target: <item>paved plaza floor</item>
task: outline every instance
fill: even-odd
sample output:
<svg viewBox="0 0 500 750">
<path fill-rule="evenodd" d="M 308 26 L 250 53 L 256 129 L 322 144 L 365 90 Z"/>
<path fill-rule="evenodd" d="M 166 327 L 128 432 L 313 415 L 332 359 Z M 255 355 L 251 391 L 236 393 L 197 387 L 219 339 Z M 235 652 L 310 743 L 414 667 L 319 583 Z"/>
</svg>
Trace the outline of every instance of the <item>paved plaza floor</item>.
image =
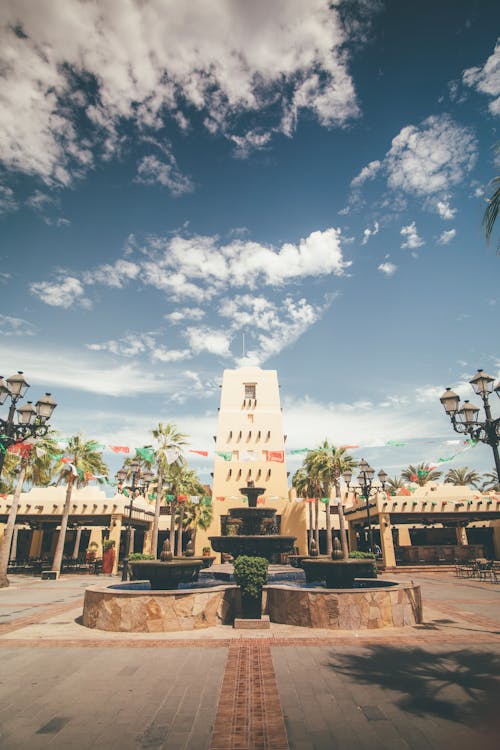
<svg viewBox="0 0 500 750">
<path fill-rule="evenodd" d="M 243 631 L 224 626 L 191 632 L 156 634 L 105 632 L 83 628 L 80 621 L 85 587 L 117 580 L 106 577 L 67 575 L 56 582 L 11 575 L 11 586 L 0 591 L 0 746 L 4 750 L 82 750 L 100 748 L 123 750 L 415 750 L 492 750 L 500 747 L 500 585 L 468 579 L 457 579 L 452 573 L 411 573 L 411 578 L 422 586 L 425 623 L 414 627 L 368 631 L 326 631 L 271 624 L 271 630 Z M 406 580 L 409 576 L 391 574 L 388 578 Z"/>
</svg>

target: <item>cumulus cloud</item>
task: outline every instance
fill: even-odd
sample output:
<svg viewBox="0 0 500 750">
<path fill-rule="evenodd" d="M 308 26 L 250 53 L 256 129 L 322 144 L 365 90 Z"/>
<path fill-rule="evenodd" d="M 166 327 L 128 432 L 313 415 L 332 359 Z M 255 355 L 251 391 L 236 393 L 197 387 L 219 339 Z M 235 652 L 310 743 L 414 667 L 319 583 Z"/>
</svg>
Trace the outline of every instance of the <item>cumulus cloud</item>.
<svg viewBox="0 0 500 750">
<path fill-rule="evenodd" d="M 196 307 L 191 308 L 185 308 L 176 310 L 171 313 L 165 314 L 164 318 L 173 324 L 177 324 L 185 320 L 200 320 L 205 317 L 206 313 L 203 309 Z"/>
<path fill-rule="evenodd" d="M 401 228 L 400 234 L 407 239 L 401 244 L 402 249 L 403 248 L 415 249 L 425 244 L 424 241 L 418 234 L 415 221 L 410 224 Z"/>
<path fill-rule="evenodd" d="M 197 354 L 205 351 L 223 357 L 231 357 L 230 349 L 231 337 L 226 331 L 205 327 L 196 328 L 190 327 L 185 330 L 185 335 L 193 352 Z"/>
<path fill-rule="evenodd" d="M 379 265 L 378 268 L 381 272 L 388 276 L 392 276 L 396 271 L 397 270 L 397 266 L 391 262 L 384 262 Z"/>
<path fill-rule="evenodd" d="M 62 276 L 54 282 L 35 282 L 30 285 L 30 291 L 43 302 L 51 306 L 58 307 L 69 308 L 75 305 L 86 308 L 90 308 L 91 304 L 90 299 L 84 298 L 85 290 L 83 285 L 80 280 L 72 276 Z"/>
<path fill-rule="evenodd" d="M 363 167 L 359 174 L 351 181 L 351 187 L 358 188 L 362 186 L 366 181 L 374 178 L 380 170 L 382 166 L 382 162 L 375 160 L 370 162 L 367 166 Z"/>
<path fill-rule="evenodd" d="M 454 218 L 456 214 L 456 209 L 451 208 L 447 199 L 437 200 L 435 204 L 436 210 L 441 218 L 445 220 L 450 220 Z"/>
<path fill-rule="evenodd" d="M 171 120 L 186 131 L 191 113 L 198 113 L 208 130 L 231 140 L 240 152 L 265 145 L 275 131 L 292 135 L 302 110 L 309 110 L 323 127 L 342 125 L 359 114 L 354 87 L 348 68 L 347 42 L 353 34 L 360 36 L 353 25 L 342 24 L 342 7 L 320 0 L 304 3 L 276 0 L 271 14 L 266 3 L 223 3 L 213 0 L 193 5 L 172 0 L 146 3 L 128 0 L 117 3 L 90 3 L 79 0 L 65 0 L 63 13 L 58 4 L 42 1 L 34 4 L 23 0 L 7 0 L 2 4 L 0 34 L 2 162 L 7 169 L 39 176 L 48 185 L 68 185 L 101 159 L 108 159 L 118 152 L 126 133 L 135 128 L 139 134 L 155 133 Z M 189 183 L 171 162 L 156 163 L 141 161 L 142 178 L 164 181 L 169 189 L 185 191 Z M 267 131 L 246 128 L 247 114 L 266 112 Z"/>
<path fill-rule="evenodd" d="M 489 110 L 494 115 L 500 115 L 500 40 L 497 40 L 494 51 L 486 61 L 483 67 L 472 67 L 464 71 L 462 78 L 464 84 L 492 98 L 489 104 Z"/>
<path fill-rule="evenodd" d="M 138 166 L 138 172 L 135 181 L 146 185 L 159 184 L 167 188 L 174 197 L 194 191 L 194 184 L 189 177 L 182 174 L 178 168 L 177 163 L 173 155 L 169 154 L 169 161 L 163 161 L 152 155 L 146 156 L 142 159 Z"/>
<path fill-rule="evenodd" d="M 444 231 L 442 232 L 438 240 L 438 243 L 444 245 L 444 244 L 448 244 L 456 235 L 456 230 L 454 229 L 450 229 L 452 230 Z"/>
</svg>

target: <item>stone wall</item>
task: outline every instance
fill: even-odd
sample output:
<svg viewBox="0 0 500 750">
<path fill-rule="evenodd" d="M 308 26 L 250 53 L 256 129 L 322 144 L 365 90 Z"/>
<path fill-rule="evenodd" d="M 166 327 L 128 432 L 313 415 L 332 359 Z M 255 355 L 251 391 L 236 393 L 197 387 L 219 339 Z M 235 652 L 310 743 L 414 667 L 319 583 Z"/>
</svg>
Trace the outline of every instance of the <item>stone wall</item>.
<svg viewBox="0 0 500 750">
<path fill-rule="evenodd" d="M 231 624 L 236 613 L 238 587 L 233 585 L 217 586 L 209 589 L 164 591 L 132 590 L 120 589 L 119 585 L 115 588 L 97 586 L 86 589 L 83 614 L 83 623 L 86 627 L 118 632 L 154 632 L 187 631 L 211 627 L 220 624 Z"/>
<path fill-rule="evenodd" d="M 301 589 L 284 586 L 265 586 L 267 597 L 266 610 L 272 622 L 312 628 L 336 629 L 345 630 L 372 629 L 413 625 L 422 622 L 423 617 L 420 587 L 409 583 L 401 583 L 390 587 L 352 590 L 314 589 Z"/>
</svg>

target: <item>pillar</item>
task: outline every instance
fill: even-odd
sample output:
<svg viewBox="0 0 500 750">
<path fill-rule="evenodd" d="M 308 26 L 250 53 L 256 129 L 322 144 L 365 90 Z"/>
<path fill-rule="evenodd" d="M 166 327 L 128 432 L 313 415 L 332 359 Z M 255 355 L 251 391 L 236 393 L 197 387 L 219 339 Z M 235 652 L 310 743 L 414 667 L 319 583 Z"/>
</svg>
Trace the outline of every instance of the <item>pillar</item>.
<svg viewBox="0 0 500 750">
<path fill-rule="evenodd" d="M 153 554 L 157 557 L 157 550 L 152 550 L 152 523 L 149 523 L 144 535 L 143 546 L 143 551 L 142 549 L 143 554 Z"/>
<path fill-rule="evenodd" d="M 133 553 L 134 551 L 135 530 L 135 529 L 132 525 L 130 528 L 130 533 L 129 548 L 128 553 L 129 555 Z"/>
<path fill-rule="evenodd" d="M 409 530 L 407 526 L 400 525 L 398 528 L 399 546 L 411 546 L 411 540 Z"/>
<path fill-rule="evenodd" d="M 122 525 L 122 518 L 121 514 L 111 515 L 110 527 L 109 540 L 115 542 L 115 557 L 112 574 L 115 575 L 118 571 L 119 554 Z"/>
<path fill-rule="evenodd" d="M 390 518 L 390 514 L 386 513 L 379 513 L 380 534 L 383 564 L 385 568 L 395 567 L 396 565 L 391 523 Z"/>
<path fill-rule="evenodd" d="M 493 531 L 494 557 L 496 561 L 500 559 L 500 521 L 495 521 L 492 523 Z"/>
<path fill-rule="evenodd" d="M 77 559 L 79 555 L 79 549 L 80 545 L 82 528 L 79 525 L 76 530 L 76 533 L 74 546 L 72 555 L 72 559 Z"/>
<path fill-rule="evenodd" d="M 356 528 L 354 522 L 348 521 L 349 544 L 349 551 L 357 551 L 357 541 Z"/>
<path fill-rule="evenodd" d="M 466 526 L 463 526 L 457 525 L 456 529 L 456 533 L 457 545 L 461 546 L 468 545 L 467 531 L 465 527 Z"/>
<path fill-rule="evenodd" d="M 91 534 L 89 540 L 89 548 L 93 548 L 96 553 L 96 558 L 98 559 L 102 558 L 102 552 L 103 554 L 102 545 L 102 527 L 93 527 L 91 530 Z"/>
<path fill-rule="evenodd" d="M 29 558 L 39 558 L 41 553 L 42 544 L 43 538 L 43 529 L 34 529 L 33 531 L 29 553 Z"/>
</svg>

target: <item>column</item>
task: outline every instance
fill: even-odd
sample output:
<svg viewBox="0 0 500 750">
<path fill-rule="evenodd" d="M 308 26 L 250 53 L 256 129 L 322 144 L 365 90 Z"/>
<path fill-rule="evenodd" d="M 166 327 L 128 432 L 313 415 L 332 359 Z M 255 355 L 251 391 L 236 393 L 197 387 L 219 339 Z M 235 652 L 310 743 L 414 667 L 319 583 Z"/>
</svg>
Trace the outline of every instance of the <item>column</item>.
<svg viewBox="0 0 500 750">
<path fill-rule="evenodd" d="M 72 555 L 72 559 L 77 559 L 79 555 L 79 549 L 80 545 L 82 528 L 79 525 L 76 530 L 76 533 L 74 546 Z"/>
<path fill-rule="evenodd" d="M 42 544 L 43 538 L 43 529 L 34 529 L 33 531 L 29 553 L 29 558 L 39 558 L 41 553 Z"/>
<path fill-rule="evenodd" d="M 404 525 L 398 527 L 399 539 L 399 546 L 411 546 L 411 540 L 408 526 Z"/>
<path fill-rule="evenodd" d="M 118 571 L 119 554 L 120 546 L 120 542 L 122 526 L 122 514 L 111 515 L 110 527 L 109 540 L 115 542 L 115 557 L 112 574 L 115 575 Z"/>
<path fill-rule="evenodd" d="M 456 533 L 457 545 L 462 546 L 467 545 L 468 543 L 467 532 L 465 526 L 457 525 L 456 529 Z"/>
<path fill-rule="evenodd" d="M 386 513 L 379 513 L 380 534 L 383 563 L 385 568 L 390 568 L 396 566 L 395 554 L 394 549 L 392 531 L 392 526 L 390 520 L 390 514 Z"/>
<path fill-rule="evenodd" d="M 144 535 L 143 546 L 143 551 L 142 549 L 143 554 L 153 554 L 157 557 L 157 550 L 152 550 L 151 546 L 152 544 L 152 523 L 149 523 Z"/>
<path fill-rule="evenodd" d="M 349 520 L 348 523 L 349 545 L 349 551 L 357 551 L 357 540 L 355 524 Z"/>
<path fill-rule="evenodd" d="M 96 554 L 96 559 L 102 559 L 102 552 L 103 554 L 102 545 L 102 527 L 92 527 L 90 536 L 89 541 L 89 548 L 94 549 Z"/>
<path fill-rule="evenodd" d="M 133 553 L 134 551 L 135 530 L 135 529 L 132 525 L 130 528 L 130 540 L 128 553 L 129 555 Z"/>
</svg>

